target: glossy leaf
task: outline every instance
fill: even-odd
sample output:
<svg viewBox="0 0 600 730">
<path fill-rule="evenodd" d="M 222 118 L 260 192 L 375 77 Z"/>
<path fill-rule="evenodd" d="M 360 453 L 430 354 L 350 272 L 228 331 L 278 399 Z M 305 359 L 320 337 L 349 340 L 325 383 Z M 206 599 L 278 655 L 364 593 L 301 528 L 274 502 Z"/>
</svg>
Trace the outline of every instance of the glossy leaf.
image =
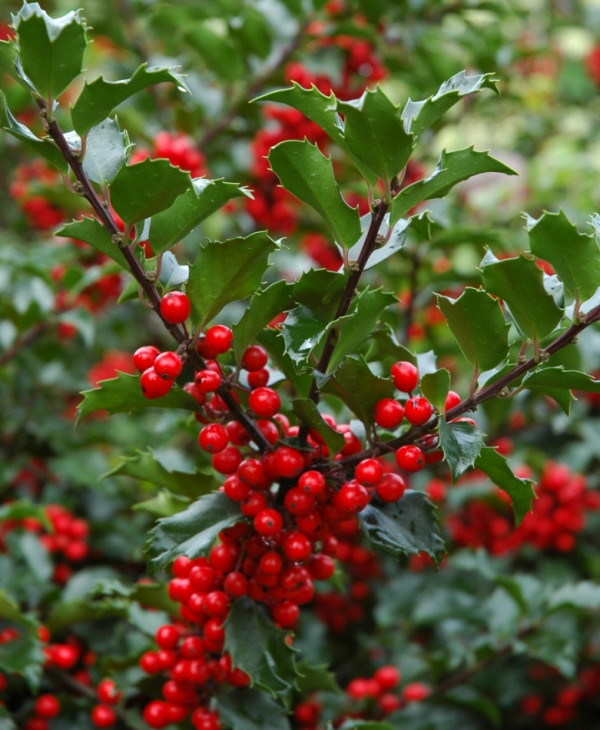
<svg viewBox="0 0 600 730">
<path fill-rule="evenodd" d="M 109 257 L 128 270 L 128 265 L 118 244 L 114 243 L 110 235 L 106 229 L 97 219 L 92 219 L 85 216 L 80 219 L 67 224 L 57 231 L 55 235 L 83 241 Z"/>
<path fill-rule="evenodd" d="M 350 248 L 359 238 L 361 234 L 359 214 L 357 208 L 351 208 L 343 199 L 334 176 L 332 160 L 322 154 L 317 145 L 313 145 L 309 141 L 287 140 L 272 148 L 268 157 L 272 169 L 278 176 L 283 186 L 301 201 L 309 205 L 319 214 L 329 227 L 335 240 L 346 248 Z"/>
<path fill-rule="evenodd" d="M 285 374 L 296 394 L 300 397 L 305 397 L 308 395 L 312 381 L 312 375 L 301 365 L 299 368 L 286 351 L 286 345 L 281 333 L 278 329 L 264 328 L 257 338 L 258 342 L 266 349 L 272 362 Z"/>
<path fill-rule="evenodd" d="M 421 377 L 419 385 L 422 395 L 430 401 L 438 411 L 443 412 L 446 398 L 450 389 L 451 381 L 451 377 L 450 373 L 447 369 L 443 368 L 431 373 L 427 373 Z"/>
<path fill-rule="evenodd" d="M 289 312 L 281 328 L 281 334 L 285 344 L 285 352 L 294 362 L 299 371 L 309 368 L 309 358 L 311 353 L 323 339 L 331 325 L 328 321 L 319 317 L 309 308 L 303 305 L 299 305 Z"/>
<path fill-rule="evenodd" d="M 252 297 L 242 317 L 232 329 L 234 334 L 233 349 L 237 364 L 239 364 L 246 348 L 269 323 L 275 317 L 286 309 L 290 301 L 293 285 L 281 280 L 264 289 L 258 289 Z"/>
<path fill-rule="evenodd" d="M 394 226 L 399 219 L 404 217 L 410 210 L 420 203 L 432 199 L 443 197 L 458 183 L 476 175 L 487 172 L 493 172 L 513 175 L 517 173 L 501 162 L 492 157 L 486 152 L 478 152 L 471 147 L 466 149 L 450 152 L 442 151 L 434 172 L 429 177 L 418 181 L 400 191 L 392 203 L 390 214 L 390 225 Z"/>
<path fill-rule="evenodd" d="M 561 366 L 557 367 L 546 367 L 540 368 L 526 375 L 521 384 L 530 389 L 536 388 L 569 389 L 585 392 L 594 393 L 600 393 L 600 380 L 595 379 L 586 373 L 573 370 L 566 370 Z"/>
<path fill-rule="evenodd" d="M 42 666 L 46 659 L 42 649 L 41 641 L 36 636 L 29 633 L 20 632 L 16 639 L 0 644 L 0 668 L 7 674 L 17 674 L 25 678 L 31 690 L 35 693 L 38 689 L 43 675 Z"/>
<path fill-rule="evenodd" d="M 600 286 L 600 249 L 596 235 L 581 234 L 563 212 L 544 213 L 538 220 L 527 217 L 526 221 L 531 251 L 539 258 L 549 262 L 570 294 L 583 302 L 592 296 Z"/>
<path fill-rule="evenodd" d="M 192 27 L 184 33 L 187 42 L 203 59 L 209 68 L 220 77 L 230 82 L 234 82 L 240 79 L 246 71 L 239 47 L 226 36 L 216 33 L 205 23 L 194 23 Z"/>
<path fill-rule="evenodd" d="M 533 481 L 517 477 L 511 470 L 505 457 L 500 454 L 495 448 L 484 446 L 481 450 L 475 462 L 475 467 L 485 473 L 495 485 L 504 491 L 510 496 L 516 523 L 519 524 L 525 516 L 531 509 L 535 494 L 532 487 Z"/>
<path fill-rule="evenodd" d="M 122 167 L 110 186 L 110 197 L 112 206 L 119 216 L 128 224 L 134 223 L 157 214 L 171 206 L 179 196 L 191 187 L 191 180 L 189 174 L 172 165 L 166 160 L 160 159 L 156 160 L 146 159 L 139 163 Z"/>
<path fill-rule="evenodd" d="M 338 684 L 334 674 L 325 663 L 316 665 L 310 663 L 307 658 L 298 663 L 298 668 L 299 676 L 297 680 L 298 689 L 303 696 L 307 696 L 313 692 L 319 691 L 340 694 L 342 691 Z"/>
<path fill-rule="evenodd" d="M 178 513 L 189 504 L 189 498 L 174 494 L 166 489 L 161 489 L 155 496 L 132 505 L 131 509 L 137 511 L 144 511 L 159 517 L 169 517 Z"/>
<path fill-rule="evenodd" d="M 18 32 L 19 56 L 22 70 L 42 97 L 47 100 L 56 98 L 81 73 L 84 50 L 87 44 L 85 23 L 81 14 L 81 10 L 71 11 L 58 18 L 52 18 L 36 3 L 24 3 L 21 9 L 13 18 L 13 24 Z"/>
<path fill-rule="evenodd" d="M 83 400 L 78 407 L 78 419 L 99 410 L 105 410 L 111 413 L 127 413 L 138 409 L 157 408 L 178 408 L 194 410 L 198 407 L 194 398 L 176 385 L 165 396 L 154 399 L 147 399 L 142 392 L 138 375 L 132 375 L 119 372 L 115 378 L 105 380 L 100 382 L 98 387 L 93 389 L 82 392 Z"/>
<path fill-rule="evenodd" d="M 17 72 L 16 66 L 18 58 L 16 46 L 14 40 L 0 40 L 0 71 L 8 75 L 16 81 L 20 81 L 20 78 Z"/>
<path fill-rule="evenodd" d="M 222 492 L 212 492 L 201 497 L 184 510 L 170 517 L 160 519 L 150 533 L 148 552 L 151 570 L 156 571 L 166 568 L 177 556 L 182 555 L 193 558 L 208 554 L 220 531 L 243 519 L 238 505 L 230 500 Z"/>
<path fill-rule="evenodd" d="M 292 407 L 294 412 L 302 424 L 308 426 L 320 435 L 328 449 L 332 457 L 344 447 L 345 443 L 344 436 L 329 425 L 323 418 L 314 402 L 306 397 L 302 399 L 296 399 L 292 401 Z"/>
<path fill-rule="evenodd" d="M 297 673 L 294 656 L 296 652 L 286 643 L 288 632 L 275 626 L 271 618 L 266 612 L 266 607 L 244 597 L 232 605 L 226 625 L 225 648 L 231 655 L 233 665 L 242 669 L 251 677 L 252 686 L 262 689 L 281 699 L 287 704 L 289 696 L 294 687 Z"/>
<path fill-rule="evenodd" d="M 153 250 L 157 254 L 167 250 L 194 230 L 205 219 L 235 197 L 245 196 L 250 197 L 249 191 L 235 183 L 230 183 L 223 180 L 211 180 L 203 178 L 197 178 L 192 181 L 192 188 L 179 196 L 169 208 L 151 218 L 149 234 L 149 241 Z"/>
<path fill-rule="evenodd" d="M 532 260 L 520 256 L 493 262 L 482 267 L 482 276 L 486 290 L 503 299 L 516 323 L 526 338 L 538 340 L 551 332 L 562 318 L 563 313 L 555 304 L 551 295 L 546 292 L 543 283 L 543 273 Z"/>
<path fill-rule="evenodd" d="M 67 172 L 67 164 L 62 154 L 53 142 L 48 139 L 40 139 L 23 124 L 19 122 L 12 114 L 8 106 L 4 93 L 0 90 L 0 127 L 17 139 L 37 155 L 40 155 L 55 167 L 63 172 Z"/>
<path fill-rule="evenodd" d="M 320 388 L 322 392 L 337 396 L 364 424 L 368 430 L 372 425 L 375 405 L 380 399 L 393 397 L 394 389 L 391 380 L 376 376 L 369 368 L 363 357 L 348 357 L 333 373 L 323 379 Z"/>
<path fill-rule="evenodd" d="M 112 82 L 100 77 L 90 83 L 86 83 L 71 110 L 71 115 L 74 128 L 82 137 L 94 126 L 106 119 L 118 105 L 138 92 L 156 84 L 166 82 L 173 83 L 185 89 L 185 84 L 175 68 L 157 67 L 149 67 L 143 63 L 130 78 Z"/>
<path fill-rule="evenodd" d="M 90 129 L 87 138 L 85 156 L 83 162 L 83 169 L 91 181 L 104 185 L 111 183 L 127 160 L 130 148 L 128 134 L 120 130 L 116 119 L 106 119 Z"/>
<path fill-rule="evenodd" d="M 234 238 L 222 242 L 210 241 L 202 247 L 190 268 L 190 276 L 187 288 L 187 292 L 192 304 L 192 315 L 200 328 L 212 319 L 230 302 L 249 297 L 259 288 L 268 265 L 268 255 L 277 248 L 277 243 L 264 232 L 260 231 L 246 237 Z"/>
<path fill-rule="evenodd" d="M 241 688 L 219 693 L 217 697 L 217 706 L 220 718 L 226 726 L 238 730 L 263 730 L 267 719 L 270 730 L 290 730 L 291 726 L 285 708 L 271 696 L 263 692 L 245 688 Z"/>
<path fill-rule="evenodd" d="M 548 610 L 551 612 L 567 609 L 597 611 L 600 607 L 600 586 L 596 583 L 590 580 L 583 580 L 576 583 L 562 586 L 552 593 L 548 602 Z"/>
<path fill-rule="evenodd" d="M 443 83 L 435 94 L 427 99 L 420 101 L 413 101 L 409 99 L 404 108 L 402 114 L 405 131 L 416 136 L 420 136 L 422 132 L 440 119 L 446 111 L 456 104 L 463 96 L 477 92 L 485 87 L 497 92 L 496 83 L 490 74 L 466 76 L 465 71 L 461 71 Z"/>
<path fill-rule="evenodd" d="M 348 277 L 345 273 L 334 272 L 323 269 L 311 269 L 303 274 L 294 285 L 293 298 L 297 303 L 302 304 L 311 309 L 324 319 L 333 319 L 338 308 Z"/>
<path fill-rule="evenodd" d="M 444 460 L 448 463 L 453 481 L 457 480 L 459 476 L 475 463 L 484 443 L 484 434 L 471 424 L 466 422 L 447 422 L 441 417 L 439 424 L 440 445 L 444 453 Z"/>
<path fill-rule="evenodd" d="M 445 549 L 435 509 L 424 493 L 408 489 L 399 501 L 382 505 L 369 504 L 358 515 L 361 526 L 373 547 L 389 554 L 398 559 L 403 556 L 426 553 L 438 564 L 444 554 Z"/>
<path fill-rule="evenodd" d="M 375 89 L 365 91 L 359 99 L 348 102 L 338 102 L 337 109 L 344 117 L 344 135 L 346 144 L 355 157 L 371 170 L 377 178 L 382 179 L 387 188 L 393 178 L 401 172 L 410 158 L 414 145 L 414 139 L 412 135 L 405 132 L 398 108 L 391 101 L 377 86 Z"/>
<path fill-rule="evenodd" d="M 380 234 L 384 237 L 385 241 L 384 245 L 374 249 L 369 257 L 365 267 L 365 271 L 380 263 L 396 253 L 405 247 L 408 236 L 408 232 L 411 226 L 411 220 L 402 219 L 398 221 L 390 232 L 388 227 L 389 219 L 389 214 L 386 214 L 382 225 L 380 229 Z M 348 250 L 347 256 L 349 261 L 358 260 L 368 233 L 372 217 L 372 213 L 367 213 L 361 217 L 361 227 L 362 233 L 357 243 Z"/>
<path fill-rule="evenodd" d="M 472 365 L 480 371 L 490 370 L 505 359 L 508 353 L 508 334 L 509 326 L 506 322 L 499 302 L 484 291 L 467 287 L 456 300 L 442 295 L 437 295 L 437 302 L 462 352 Z"/>
</svg>

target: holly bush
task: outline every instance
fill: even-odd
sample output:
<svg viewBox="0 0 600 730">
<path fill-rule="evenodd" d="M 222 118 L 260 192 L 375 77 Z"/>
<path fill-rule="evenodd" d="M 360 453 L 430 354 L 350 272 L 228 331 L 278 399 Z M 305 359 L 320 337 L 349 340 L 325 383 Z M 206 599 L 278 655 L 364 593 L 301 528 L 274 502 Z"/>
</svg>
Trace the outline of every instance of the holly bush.
<svg viewBox="0 0 600 730">
<path fill-rule="evenodd" d="M 394 730 L 593 727 L 600 711 L 599 467 L 600 227 L 597 196 L 600 96 L 600 17 L 594 3 L 473 2 L 354 0 L 89 1 L 83 10 L 61 0 L 6 9 L 0 44 L 1 189 L 0 662 L 0 729 L 191 728 L 198 730 Z"/>
</svg>

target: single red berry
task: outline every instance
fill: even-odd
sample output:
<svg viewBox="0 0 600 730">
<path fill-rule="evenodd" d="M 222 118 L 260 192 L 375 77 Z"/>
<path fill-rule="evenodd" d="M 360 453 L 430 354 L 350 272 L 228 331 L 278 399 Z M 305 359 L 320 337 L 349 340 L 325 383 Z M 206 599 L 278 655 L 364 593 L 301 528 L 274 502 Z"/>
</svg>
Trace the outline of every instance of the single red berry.
<svg viewBox="0 0 600 730">
<path fill-rule="evenodd" d="M 166 624 L 158 628 L 155 634 L 155 638 L 156 642 L 161 649 L 174 649 L 179 642 L 180 634 L 176 627 L 171 624 Z M 103 689 L 108 689 L 111 682 L 114 691 L 115 682 L 109 679 L 102 681 L 98 687 L 99 699 L 103 702 L 107 702 L 106 696 L 100 697 L 100 686 L 102 685 Z"/>
<path fill-rule="evenodd" d="M 299 531 L 291 531 L 284 538 L 282 545 L 284 553 L 289 559 L 295 562 L 305 560 L 309 558 L 312 551 L 312 546 L 310 541 L 306 535 Z"/>
<path fill-rule="evenodd" d="M 198 439 L 200 447 L 205 451 L 212 454 L 223 451 L 227 447 L 229 440 L 227 430 L 221 424 L 212 423 L 204 427 L 199 434 Z"/>
<path fill-rule="evenodd" d="M 375 406 L 374 416 L 374 420 L 376 424 L 383 428 L 390 429 L 396 428 L 402 421 L 404 417 L 404 408 L 401 403 L 392 398 L 385 398 L 378 401 Z"/>
<path fill-rule="evenodd" d="M 274 605 L 271 609 L 272 616 L 276 623 L 283 628 L 291 628 L 295 625 L 300 613 L 299 605 L 288 599 Z"/>
<path fill-rule="evenodd" d="M 233 445 L 229 445 L 220 452 L 213 454 L 211 461 L 213 468 L 220 473 L 229 475 L 235 473 L 243 459 L 243 457 L 239 449 Z"/>
<path fill-rule="evenodd" d="M 311 495 L 298 487 L 294 487 L 285 495 L 284 504 L 288 512 L 297 516 L 305 515 L 313 510 L 315 506 L 315 500 Z"/>
<path fill-rule="evenodd" d="M 140 381 L 140 386 L 145 397 L 149 399 L 155 399 L 166 395 L 170 390 L 173 384 L 173 381 L 168 379 L 164 379 L 155 371 L 153 367 L 150 367 L 141 374 Z"/>
<path fill-rule="evenodd" d="M 153 700 L 144 708 L 143 715 L 144 721 L 152 728 L 162 728 L 166 726 L 168 722 L 166 710 L 166 702 L 159 700 Z"/>
<path fill-rule="evenodd" d="M 304 459 L 301 452 L 291 447 L 285 446 L 279 446 L 274 453 L 274 464 L 279 476 L 287 478 L 293 478 L 299 475 L 304 467 Z"/>
<path fill-rule="evenodd" d="M 424 700 L 430 693 L 430 688 L 425 684 L 418 682 L 413 682 L 406 685 L 402 691 L 402 699 L 406 702 L 416 702 Z"/>
<path fill-rule="evenodd" d="M 53 694 L 43 694 L 37 698 L 34 704 L 34 711 L 36 715 L 46 718 L 52 718 L 57 716 L 60 711 L 60 702 Z"/>
<path fill-rule="evenodd" d="M 390 370 L 390 373 L 396 388 L 402 392 L 409 393 L 417 387 L 418 381 L 418 370 L 416 366 L 407 361 L 400 361 L 393 364 Z"/>
<path fill-rule="evenodd" d="M 241 503 L 241 510 L 244 515 L 248 517 L 254 517 L 266 507 L 267 503 L 266 497 L 260 491 L 254 490 L 250 490 L 246 498 L 243 499 Z"/>
<path fill-rule="evenodd" d="M 272 508 L 265 508 L 258 512 L 254 518 L 254 527 L 257 533 L 263 536 L 272 536 L 278 534 L 281 530 L 283 526 L 283 519 L 280 513 L 276 510 Z"/>
<path fill-rule="evenodd" d="M 320 553 L 311 557 L 308 567 L 312 577 L 316 580 L 327 580 L 335 573 L 335 563 L 331 556 Z"/>
<path fill-rule="evenodd" d="M 233 334 L 231 329 L 223 325 L 214 325 L 205 332 L 205 342 L 212 350 L 218 354 L 223 354 L 231 348 L 233 339 Z"/>
<path fill-rule="evenodd" d="M 365 487 L 374 486 L 383 477 L 383 470 L 382 466 L 378 460 L 374 458 L 367 458 L 357 464 L 354 475 L 356 480 Z"/>
<path fill-rule="evenodd" d="M 370 500 L 370 495 L 366 488 L 360 483 L 355 481 L 344 484 L 336 494 L 333 501 L 335 508 L 345 515 L 352 514 L 356 514 L 364 509 Z"/>
<path fill-rule="evenodd" d="M 462 400 L 460 395 L 454 391 L 450 390 L 447 395 L 445 401 L 444 410 L 448 411 L 452 408 L 458 405 Z"/>
<path fill-rule="evenodd" d="M 417 396 L 408 400 L 405 405 L 405 416 L 410 423 L 414 425 L 423 425 L 429 420 L 433 413 L 433 407 L 429 401 L 423 396 Z"/>
<path fill-rule="evenodd" d="M 277 392 L 271 388 L 265 387 L 258 387 L 250 393 L 248 401 L 249 405 L 252 410 L 258 417 L 269 418 L 275 415 L 281 406 L 281 401 Z"/>
<path fill-rule="evenodd" d="M 222 380 L 220 373 L 210 369 L 205 369 L 197 372 L 195 375 L 194 381 L 198 389 L 203 393 L 215 392 L 221 384 Z"/>
<path fill-rule="evenodd" d="M 387 473 L 382 478 L 375 486 L 375 492 L 380 499 L 385 502 L 394 502 L 400 499 L 403 495 L 406 489 L 406 482 L 400 475 L 392 473 Z"/>
<path fill-rule="evenodd" d="M 133 354 L 133 363 L 135 368 L 141 373 L 143 372 L 153 365 L 156 358 L 160 353 L 160 351 L 157 347 L 150 345 L 139 347 Z"/>
<path fill-rule="evenodd" d="M 248 589 L 248 582 L 246 576 L 241 572 L 237 571 L 233 571 L 226 576 L 223 583 L 223 587 L 226 593 L 234 599 L 242 596 L 246 594 Z"/>
<path fill-rule="evenodd" d="M 249 388 L 255 389 L 261 387 L 266 386 L 269 381 L 270 375 L 268 370 L 264 368 L 255 371 L 249 372 L 247 377 Z"/>
<path fill-rule="evenodd" d="M 248 371 L 256 371 L 262 368 L 264 368 L 268 360 L 268 356 L 266 350 L 258 345 L 250 345 L 245 351 L 242 357 L 241 366 Z"/>
<path fill-rule="evenodd" d="M 172 380 L 178 377 L 182 370 L 183 364 L 181 358 L 175 352 L 167 351 L 159 354 L 156 358 L 153 365 L 155 372 L 162 378 Z"/>
<path fill-rule="evenodd" d="M 229 609 L 230 604 L 228 595 L 224 591 L 218 590 L 214 590 L 206 595 L 203 604 L 203 610 L 206 615 L 213 617 L 221 617 L 226 615 Z"/>
<path fill-rule="evenodd" d="M 93 725 L 100 728 L 112 727 L 117 721 L 117 715 L 114 709 L 108 705 L 104 704 L 99 704 L 94 707 L 91 712 L 91 720 Z"/>
<path fill-rule="evenodd" d="M 56 644 L 51 647 L 51 660 L 53 664 L 63 669 L 71 669 L 77 662 L 79 658 L 79 652 L 77 648 L 69 644 Z"/>
<path fill-rule="evenodd" d="M 377 669 L 374 674 L 373 677 L 383 691 L 394 689 L 400 683 L 401 675 L 397 667 L 392 665 L 385 665 Z"/>
<path fill-rule="evenodd" d="M 323 474 L 315 470 L 310 470 L 303 473 L 298 480 L 298 487 L 307 493 L 314 496 L 322 492 L 326 486 L 326 482 Z"/>
<path fill-rule="evenodd" d="M 258 569 L 259 571 L 268 575 L 275 575 L 280 573 L 283 567 L 283 560 L 279 552 L 273 550 L 269 550 L 262 555 L 259 561 Z"/>
<path fill-rule="evenodd" d="M 167 293 L 162 299 L 160 305 L 160 311 L 164 319 L 171 324 L 179 324 L 184 322 L 189 317 L 191 310 L 191 304 L 189 299 L 186 294 L 177 291 L 173 291 Z"/>
<path fill-rule="evenodd" d="M 420 471 L 426 464 L 425 456 L 420 448 L 414 445 L 403 445 L 395 453 L 395 458 L 398 465 L 402 470 L 410 473 Z"/>
</svg>

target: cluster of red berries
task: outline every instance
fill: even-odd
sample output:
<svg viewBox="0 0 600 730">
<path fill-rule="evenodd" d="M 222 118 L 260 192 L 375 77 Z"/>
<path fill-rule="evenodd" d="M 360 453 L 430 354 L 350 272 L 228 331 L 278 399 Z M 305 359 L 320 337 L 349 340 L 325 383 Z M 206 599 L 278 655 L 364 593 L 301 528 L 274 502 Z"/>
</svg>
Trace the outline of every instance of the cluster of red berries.
<svg viewBox="0 0 600 730">
<path fill-rule="evenodd" d="M 56 186 L 60 180 L 60 174 L 55 170 L 51 168 L 41 158 L 28 163 L 19 165 L 16 169 L 14 179 L 9 188 L 10 194 L 23 212 L 29 225 L 39 231 L 50 232 L 66 219 L 64 212 L 49 202 L 48 198 L 44 193 L 48 189 Z"/>
<path fill-rule="evenodd" d="M 37 518 L 29 517 L 18 520 L 4 520 L 0 527 L 0 548 L 5 549 L 3 538 L 9 532 L 16 529 L 23 529 L 40 535 L 40 542 L 55 559 L 54 569 L 52 579 L 61 586 L 71 577 L 73 570 L 73 565 L 80 565 L 88 555 L 89 548 L 88 543 L 89 527 L 86 521 L 73 515 L 69 510 L 57 504 L 50 504 L 44 508 L 52 527 L 50 532 L 46 531 L 43 524 Z"/>
<path fill-rule="evenodd" d="M 132 163 L 140 162 L 148 157 L 168 159 L 173 165 L 189 173 L 192 178 L 201 177 L 207 174 L 205 157 L 190 136 L 183 133 L 173 134 L 167 131 L 161 131 L 154 137 L 152 150 L 148 152 L 141 149 L 134 152 L 131 159 Z"/>
<path fill-rule="evenodd" d="M 510 500 L 504 492 L 497 490 L 496 499 L 492 501 L 477 500 L 469 501 L 459 512 L 448 515 L 447 524 L 454 541 L 459 545 L 475 547 L 484 547 L 493 554 L 499 555 L 518 550 L 526 543 L 540 550 L 553 550 L 564 553 L 572 551 L 576 546 L 578 534 L 585 525 L 587 512 L 597 510 L 600 506 L 600 494 L 589 489 L 584 476 L 573 472 L 565 465 L 548 460 L 535 488 L 536 498 L 533 503 L 532 511 L 527 514 L 519 526 L 515 528 L 509 506 Z M 522 477 L 531 477 L 531 470 L 521 468 L 517 474 Z M 477 473 L 468 478 L 477 478 Z"/>
<path fill-rule="evenodd" d="M 420 682 L 407 683 L 400 692 L 398 691 L 401 680 L 401 673 L 395 665 L 385 665 L 378 668 L 371 677 L 357 677 L 351 680 L 345 689 L 346 699 L 339 716 L 335 720 L 335 727 L 347 720 L 377 721 L 403 708 L 409 703 L 421 701 L 429 696 L 431 688 Z M 294 709 L 294 716 L 298 730 L 318 730 L 322 707 L 316 694 L 299 703 Z"/>
<path fill-rule="evenodd" d="M 95 686 L 89 669 L 96 663 L 96 655 L 86 650 L 75 636 L 69 636 L 63 642 L 51 642 L 48 627 L 40 626 L 38 630 L 39 639 L 42 641 L 45 658 L 44 667 L 67 673 L 74 683 L 91 689 Z M 115 682 L 111 679 L 105 678 L 100 681 L 95 688 L 98 703 L 91 708 L 90 716 L 93 726 L 100 728 L 111 727 L 117 723 L 118 715 L 114 706 L 121 698 L 122 693 L 117 692 Z M 23 730 L 50 730 L 52 720 L 58 718 L 63 708 L 60 700 L 53 692 L 45 692 L 36 697 L 32 707 L 33 713 L 24 723 Z M 4 644 L 19 638 L 19 630 L 11 626 L 0 631 L 0 644 Z M 10 675 L 0 674 L 0 692 L 10 693 Z"/>
</svg>

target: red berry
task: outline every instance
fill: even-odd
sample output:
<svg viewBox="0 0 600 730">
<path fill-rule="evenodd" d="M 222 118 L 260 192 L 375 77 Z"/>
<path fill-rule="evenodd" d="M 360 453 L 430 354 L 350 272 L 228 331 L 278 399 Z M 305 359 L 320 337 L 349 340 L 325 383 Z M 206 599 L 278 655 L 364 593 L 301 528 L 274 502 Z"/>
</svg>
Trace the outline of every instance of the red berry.
<svg viewBox="0 0 600 730">
<path fill-rule="evenodd" d="M 162 626 L 156 631 L 155 636 L 156 642 L 161 649 L 174 649 L 179 642 L 180 634 L 176 627 L 170 623 Z M 98 688 L 99 697 L 102 702 L 107 702 L 106 696 L 100 697 L 100 685 L 104 688 L 108 689 L 108 685 L 112 683 L 113 691 L 114 689 L 114 681 L 108 679 L 101 682 Z"/>
<path fill-rule="evenodd" d="M 46 718 L 52 718 L 58 715 L 60 711 L 60 702 L 53 694 L 43 694 L 37 698 L 34 704 L 34 711 L 36 715 Z"/>
<path fill-rule="evenodd" d="M 226 576 L 223 583 L 223 587 L 226 593 L 233 598 L 238 598 L 247 593 L 248 587 L 248 582 L 246 576 L 242 573 L 238 571 L 233 571 Z"/>
<path fill-rule="evenodd" d="M 344 484 L 336 494 L 334 498 L 334 505 L 337 510 L 345 515 L 356 514 L 361 511 L 370 502 L 370 495 L 366 488 L 360 483 L 355 481 Z"/>
<path fill-rule="evenodd" d="M 319 472 L 314 470 L 310 470 L 303 473 L 298 480 L 298 488 L 314 496 L 322 492 L 326 485 L 325 477 Z"/>
<path fill-rule="evenodd" d="M 159 354 L 156 358 L 153 365 L 155 372 L 162 378 L 172 380 L 178 377 L 182 370 L 183 363 L 180 357 L 175 352 L 167 351 Z"/>
<path fill-rule="evenodd" d="M 271 388 L 265 387 L 258 387 L 250 393 L 248 402 L 251 409 L 258 417 L 269 418 L 275 415 L 281 406 L 281 401 L 277 392 Z"/>
<path fill-rule="evenodd" d="M 215 392 L 221 384 L 222 380 L 220 373 L 210 369 L 205 369 L 197 372 L 195 376 L 194 381 L 198 389 L 203 393 Z"/>
<path fill-rule="evenodd" d="M 425 456 L 420 448 L 414 445 L 404 445 L 399 448 L 395 454 L 396 461 L 398 465 L 402 470 L 410 473 L 420 471 L 426 464 Z"/>
<path fill-rule="evenodd" d="M 403 495 L 406 489 L 406 482 L 400 475 L 392 473 L 387 473 L 382 478 L 375 486 L 375 492 L 380 499 L 385 502 L 394 502 L 400 499 Z"/>
<path fill-rule="evenodd" d="M 223 451 L 229 443 L 229 439 L 227 431 L 223 425 L 213 423 L 206 426 L 199 433 L 198 439 L 200 447 L 205 451 L 212 454 Z"/>
<path fill-rule="evenodd" d="M 251 372 L 264 368 L 268 360 L 267 352 L 260 345 L 250 345 L 245 351 L 242 358 L 241 364 L 244 369 Z"/>
<path fill-rule="evenodd" d="M 243 459 L 241 452 L 237 447 L 230 445 L 221 451 L 213 455 L 211 462 L 214 469 L 220 473 L 225 474 L 233 474 L 238 469 L 239 465 Z"/>
<path fill-rule="evenodd" d="M 423 425 L 429 420 L 433 413 L 433 407 L 429 401 L 424 397 L 418 396 L 408 400 L 405 405 L 405 416 L 410 423 L 414 425 Z"/>
<path fill-rule="evenodd" d="M 298 476 L 304 467 L 304 460 L 302 453 L 291 447 L 285 446 L 281 446 L 276 449 L 274 453 L 274 465 L 280 477 L 291 478 Z"/>
<path fill-rule="evenodd" d="M 391 366 L 390 373 L 396 388 L 402 392 L 410 392 L 416 388 L 418 383 L 418 370 L 416 366 L 407 361 L 400 361 Z"/>
<path fill-rule="evenodd" d="M 153 700 L 144 708 L 143 715 L 144 721 L 152 728 L 164 728 L 168 723 L 166 708 L 166 702 L 159 700 Z"/>
<path fill-rule="evenodd" d="M 416 702 L 424 700 L 430 693 L 430 688 L 425 684 L 418 682 L 412 682 L 405 686 L 402 692 L 402 697 L 405 702 Z"/>
<path fill-rule="evenodd" d="M 458 405 L 462 400 L 460 395 L 454 391 L 450 390 L 447 395 L 445 401 L 444 410 L 448 411 L 452 408 Z"/>
<path fill-rule="evenodd" d="M 300 613 L 299 605 L 289 600 L 285 600 L 274 605 L 271 609 L 271 611 L 273 618 L 278 625 L 284 628 L 291 628 L 295 625 Z"/>
<path fill-rule="evenodd" d="M 179 324 L 184 322 L 189 317 L 191 310 L 191 304 L 189 299 L 186 294 L 177 291 L 173 291 L 167 293 L 162 299 L 160 305 L 160 311 L 164 319 L 171 324 Z"/>
<path fill-rule="evenodd" d="M 160 353 L 160 351 L 157 347 L 150 345 L 139 347 L 133 354 L 133 363 L 135 368 L 141 373 L 143 372 L 153 365 L 156 358 Z"/>
<path fill-rule="evenodd" d="M 400 424 L 404 416 L 404 407 L 399 402 L 392 398 L 385 398 L 378 401 L 375 406 L 374 419 L 376 424 L 387 429 L 394 429 Z"/>
<path fill-rule="evenodd" d="M 309 564 L 309 569 L 312 577 L 316 580 L 327 580 L 335 573 L 335 562 L 330 556 L 320 553 L 311 557 Z"/>
<path fill-rule="evenodd" d="M 295 562 L 305 560 L 309 558 L 312 551 L 312 546 L 310 541 L 306 535 L 299 531 L 292 531 L 286 535 L 283 541 L 282 547 L 285 554 L 289 559 Z"/>
<path fill-rule="evenodd" d="M 373 486 L 383 477 L 383 468 L 379 461 L 374 458 L 366 458 L 357 464 L 354 475 L 356 480 L 365 487 Z"/>
<path fill-rule="evenodd" d="M 254 518 L 254 528 L 259 535 L 266 536 L 272 536 L 278 534 L 281 530 L 283 526 L 283 519 L 281 515 L 277 510 L 270 508 L 265 508 L 258 512 Z"/>
<path fill-rule="evenodd" d="M 99 704 L 92 709 L 91 716 L 92 723 L 97 727 L 104 728 L 113 726 L 117 720 L 117 714 L 113 708 L 104 704 Z"/>
<path fill-rule="evenodd" d="M 145 397 L 149 399 L 155 399 L 166 395 L 172 387 L 173 381 L 168 379 L 164 379 L 155 371 L 153 367 L 150 367 L 141 374 L 140 381 L 141 388 Z"/>
<path fill-rule="evenodd" d="M 385 665 L 376 670 L 373 677 L 378 684 L 381 690 L 390 690 L 395 688 L 400 683 L 401 677 L 400 671 L 394 665 Z"/>
<path fill-rule="evenodd" d="M 247 378 L 249 387 L 253 389 L 260 388 L 258 387 L 266 386 L 269 381 L 270 375 L 268 370 L 264 368 L 255 371 L 249 372 Z"/>
<path fill-rule="evenodd" d="M 223 325 L 214 325 L 205 332 L 205 339 L 206 345 L 212 349 L 216 354 L 222 354 L 228 351 L 231 347 L 233 339 L 233 334 L 230 328 Z"/>
</svg>

